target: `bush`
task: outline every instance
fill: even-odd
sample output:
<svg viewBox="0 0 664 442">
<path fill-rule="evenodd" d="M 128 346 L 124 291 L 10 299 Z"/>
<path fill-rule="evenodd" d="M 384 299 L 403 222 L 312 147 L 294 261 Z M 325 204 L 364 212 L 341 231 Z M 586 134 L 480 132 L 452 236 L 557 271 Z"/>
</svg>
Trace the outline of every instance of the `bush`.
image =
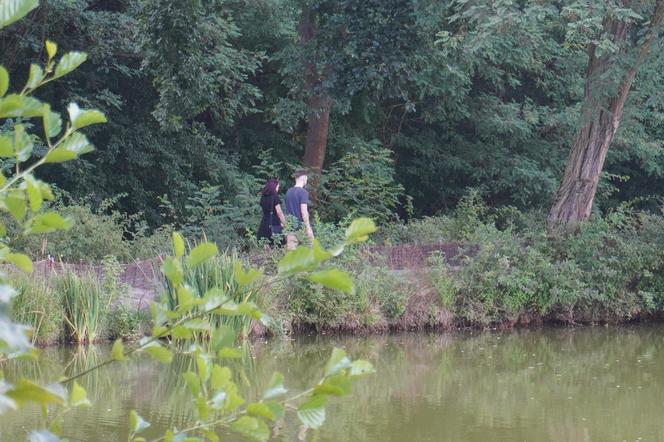
<svg viewBox="0 0 664 442">
<path fill-rule="evenodd" d="M 403 186 L 396 182 L 392 152 L 383 146 L 376 140 L 368 142 L 359 140 L 354 140 L 352 147 L 322 175 L 318 206 L 322 218 L 328 221 L 336 222 L 346 218 L 354 218 L 360 216 L 370 217 L 380 224 L 397 219 L 395 211 L 399 207 L 403 205 L 408 213 L 412 212 L 410 200 L 405 194 Z"/>
<path fill-rule="evenodd" d="M 408 301 L 413 291 L 413 287 L 410 284 L 394 271 L 384 266 L 367 266 L 363 269 L 354 275 L 359 296 L 365 300 L 365 308 L 374 305 L 378 306 L 382 315 L 388 320 L 396 320 L 403 316 L 406 311 Z"/>
<path fill-rule="evenodd" d="M 31 236 L 22 238 L 13 246 L 36 258 L 51 256 L 66 262 L 99 263 L 107 256 L 113 256 L 124 263 L 136 258 L 151 258 L 167 250 L 169 242 L 168 228 L 158 230 L 155 234 L 150 234 L 138 215 L 129 215 L 112 209 L 121 196 L 111 199 L 105 200 L 95 209 L 90 202 L 82 200 L 67 201 L 66 197 L 61 197 L 51 208 L 73 220 L 74 224 L 69 230 L 53 232 L 43 236 Z"/>
<path fill-rule="evenodd" d="M 133 341 L 137 340 L 145 334 L 144 326 L 149 321 L 149 317 L 144 313 L 137 309 L 123 304 L 119 304 L 111 308 L 105 324 L 106 333 L 106 337 L 111 340 L 120 339 L 127 341 Z"/>
</svg>

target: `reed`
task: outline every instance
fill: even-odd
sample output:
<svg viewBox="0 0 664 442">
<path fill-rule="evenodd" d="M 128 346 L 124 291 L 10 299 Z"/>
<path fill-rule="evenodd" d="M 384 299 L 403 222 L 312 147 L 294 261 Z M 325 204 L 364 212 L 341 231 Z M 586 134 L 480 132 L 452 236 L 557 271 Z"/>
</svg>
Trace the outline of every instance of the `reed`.
<svg viewBox="0 0 664 442">
<path fill-rule="evenodd" d="M 236 302 L 255 301 L 255 291 L 240 288 L 235 279 L 235 264 L 241 259 L 235 250 L 228 250 L 208 260 L 196 267 L 185 271 L 185 282 L 197 296 L 202 297 L 205 293 L 214 288 L 222 289 L 226 295 Z M 236 316 L 213 315 L 212 319 L 215 326 L 227 326 L 233 329 L 238 335 L 247 336 L 251 330 L 252 319 L 244 315 Z M 169 308 L 173 310 L 179 305 L 178 295 L 167 280 L 164 296 Z"/>
<path fill-rule="evenodd" d="M 70 271 L 66 271 L 54 277 L 53 289 L 61 296 L 64 309 L 64 317 L 69 338 L 79 344 L 94 342 L 100 335 L 103 326 L 103 322 L 109 309 L 110 303 L 110 297 L 105 295 L 102 284 L 96 276 L 91 274 L 78 275 Z"/>
</svg>

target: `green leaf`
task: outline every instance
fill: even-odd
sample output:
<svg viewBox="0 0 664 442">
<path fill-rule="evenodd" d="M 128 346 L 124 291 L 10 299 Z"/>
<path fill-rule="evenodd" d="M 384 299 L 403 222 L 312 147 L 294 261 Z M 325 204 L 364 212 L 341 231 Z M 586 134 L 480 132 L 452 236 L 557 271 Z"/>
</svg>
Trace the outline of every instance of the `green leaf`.
<svg viewBox="0 0 664 442">
<path fill-rule="evenodd" d="M 167 364 L 171 363 L 173 358 L 172 352 L 167 349 L 154 341 L 151 345 L 143 350 L 156 360 L 162 363 Z"/>
<path fill-rule="evenodd" d="M 254 304 L 250 302 L 243 302 L 237 305 L 237 314 L 247 316 L 259 320 L 261 319 L 263 315 L 259 308 Z"/>
<path fill-rule="evenodd" d="M 263 399 L 265 400 L 274 398 L 284 394 L 288 391 L 284 385 L 284 377 L 282 373 L 274 372 L 272 377 L 266 389 L 263 394 Z"/>
<path fill-rule="evenodd" d="M 350 372 L 350 376 L 354 378 L 363 376 L 375 373 L 375 369 L 372 364 L 368 361 L 364 360 L 356 360 L 351 363 Z"/>
<path fill-rule="evenodd" d="M 126 358 L 124 354 L 124 347 L 121 339 L 117 339 L 114 343 L 112 347 L 111 354 L 111 358 L 116 361 L 122 361 L 126 360 Z"/>
<path fill-rule="evenodd" d="M 265 403 L 258 402 L 256 403 L 251 403 L 246 406 L 246 410 L 248 414 L 252 416 L 265 418 L 270 420 L 275 421 L 277 418 L 272 409 Z"/>
<path fill-rule="evenodd" d="M 338 290 L 350 294 L 355 294 L 355 287 L 353 281 L 347 273 L 334 268 L 310 274 L 306 278 L 313 282 L 334 290 Z"/>
<path fill-rule="evenodd" d="M 375 232 L 377 228 L 373 220 L 366 218 L 358 218 L 352 222 L 350 226 L 346 230 L 346 244 L 352 244 L 366 241 L 368 239 L 368 235 Z"/>
<path fill-rule="evenodd" d="M 313 255 L 316 262 L 321 263 L 325 262 L 333 257 L 332 253 L 324 249 L 320 244 L 316 238 L 313 243 Z"/>
<path fill-rule="evenodd" d="M 71 135 L 64 140 L 60 146 L 48 152 L 44 159 L 45 163 L 58 163 L 68 161 L 77 158 L 78 156 L 94 151 L 94 146 L 89 141 L 85 135 L 77 132 Z"/>
<path fill-rule="evenodd" d="M 187 263 L 188 267 L 193 268 L 199 265 L 209 259 L 217 255 L 218 251 L 216 244 L 207 242 L 199 245 L 192 250 L 191 251 L 187 259 Z"/>
<path fill-rule="evenodd" d="M 14 151 L 16 159 L 20 162 L 26 161 L 32 153 L 33 148 L 34 144 L 32 139 L 28 133 L 25 130 L 24 126 L 19 124 L 15 126 L 14 137 Z"/>
<path fill-rule="evenodd" d="M 327 394 L 337 396 L 345 396 L 351 393 L 352 389 L 352 384 L 349 377 L 342 375 L 334 375 L 328 377 L 314 388 L 314 394 Z"/>
<path fill-rule="evenodd" d="M 5 394 L 11 399 L 20 404 L 32 402 L 44 405 L 52 404 L 65 405 L 66 392 L 62 386 L 58 384 L 43 386 L 37 384 L 25 378 L 20 378 L 16 385 L 9 389 Z"/>
<path fill-rule="evenodd" d="M 292 274 L 301 272 L 305 272 L 313 270 L 317 267 L 317 263 L 314 257 L 314 253 L 311 248 L 304 246 L 300 246 L 294 250 L 289 251 L 280 261 L 278 265 L 278 270 L 280 274 Z"/>
<path fill-rule="evenodd" d="M 30 11 L 38 6 L 38 0 L 2 0 L 0 3 L 0 29 L 3 28 L 27 15 Z"/>
<path fill-rule="evenodd" d="M 228 347 L 232 347 L 235 343 L 237 335 L 234 329 L 227 325 L 219 325 L 213 332 L 211 339 L 211 346 L 213 351 L 217 352 L 223 348 Z"/>
<path fill-rule="evenodd" d="M 92 145 L 84 134 L 78 132 L 71 135 L 65 139 L 59 147 L 53 151 L 57 151 L 60 149 L 68 151 L 74 153 L 76 157 L 80 156 L 87 153 L 94 151 L 94 146 Z M 53 161 L 45 161 L 48 162 L 55 162 Z M 47 160 L 49 157 L 47 154 Z"/>
<path fill-rule="evenodd" d="M 75 152 L 68 150 L 62 146 L 60 146 L 50 151 L 46 154 L 44 161 L 45 164 L 50 163 L 60 163 L 72 160 L 78 158 Z"/>
<path fill-rule="evenodd" d="M 56 112 L 51 111 L 50 105 L 44 103 L 43 114 L 43 123 L 46 135 L 50 138 L 56 137 L 60 133 L 62 129 L 62 120 L 60 114 Z"/>
<path fill-rule="evenodd" d="M 173 247 L 174 253 L 177 258 L 182 258 L 180 257 L 184 256 L 185 250 L 185 243 L 183 237 L 177 232 L 173 232 L 172 237 Z"/>
<path fill-rule="evenodd" d="M 24 181 L 26 186 L 26 191 L 28 198 L 30 208 L 33 213 L 38 211 L 42 207 L 43 201 L 42 193 L 41 189 L 40 184 L 32 175 L 29 174 L 24 177 Z"/>
<path fill-rule="evenodd" d="M 9 84 L 9 74 L 7 70 L 4 66 L 0 66 L 0 97 L 4 97 L 8 90 Z"/>
<path fill-rule="evenodd" d="M 8 136 L 4 135 L 0 137 L 0 156 L 5 158 L 14 157 L 13 139 Z"/>
<path fill-rule="evenodd" d="M 11 94 L 0 99 L 0 118 L 13 118 L 24 117 L 28 118 L 35 117 L 41 117 L 43 110 L 43 103 L 35 98 L 27 96 L 23 96 L 16 94 Z"/>
<path fill-rule="evenodd" d="M 260 270 L 253 268 L 249 268 L 245 271 L 241 263 L 236 261 L 234 268 L 234 276 L 237 283 L 242 287 L 250 285 L 262 275 L 262 273 Z"/>
<path fill-rule="evenodd" d="M 55 72 L 54 78 L 58 78 L 63 76 L 71 72 L 81 65 L 87 58 L 87 54 L 82 52 L 69 52 L 63 56 L 59 62 L 56 67 Z"/>
<path fill-rule="evenodd" d="M 326 365 L 325 370 L 325 377 L 329 376 L 334 375 L 338 373 L 342 370 L 351 366 L 351 361 L 347 356 L 344 350 L 338 348 L 334 348 L 331 356 Z"/>
<path fill-rule="evenodd" d="M 87 397 L 87 391 L 76 382 L 74 382 L 70 395 L 69 403 L 71 407 L 87 406 L 91 406 L 91 404 Z"/>
<path fill-rule="evenodd" d="M 205 397 L 200 396 L 196 399 L 196 403 L 199 420 L 206 421 L 209 419 L 210 407 Z"/>
<path fill-rule="evenodd" d="M 90 125 L 103 123 L 107 122 L 105 115 L 101 112 L 97 110 L 86 110 L 80 109 L 76 103 L 69 103 L 68 110 L 72 127 L 75 130 L 81 129 Z"/>
<path fill-rule="evenodd" d="M 220 442 L 220 439 L 213 430 L 206 429 L 202 429 L 200 430 L 210 442 Z"/>
<path fill-rule="evenodd" d="M 25 199 L 25 193 L 19 190 L 15 189 L 8 193 L 5 200 L 5 204 L 7 209 L 14 218 L 18 221 L 22 221 L 27 213 L 27 205 Z"/>
<path fill-rule="evenodd" d="M 297 414 L 301 422 L 308 428 L 317 429 L 324 423 L 326 415 L 325 414 L 325 405 L 328 397 L 321 395 L 316 395 L 303 403 L 298 407 Z"/>
<path fill-rule="evenodd" d="M 142 432 L 150 426 L 150 423 L 144 420 L 135 410 L 130 410 L 130 432 L 134 434 Z"/>
<path fill-rule="evenodd" d="M 60 438 L 54 434 L 50 432 L 45 430 L 39 431 L 34 431 L 29 434 L 28 439 L 29 442 L 61 442 Z"/>
<path fill-rule="evenodd" d="M 26 86 L 29 89 L 34 89 L 39 86 L 44 78 L 44 73 L 42 69 L 39 65 L 35 64 L 31 64 L 29 72 L 29 77 Z"/>
<path fill-rule="evenodd" d="M 210 357 L 205 353 L 203 354 L 199 354 L 196 358 L 196 363 L 199 377 L 203 383 L 207 382 L 210 377 Z"/>
<path fill-rule="evenodd" d="M 182 375 L 185 381 L 193 396 L 195 397 L 199 395 L 201 391 L 201 383 L 199 378 L 197 374 L 190 371 Z"/>
<path fill-rule="evenodd" d="M 26 255 L 18 253 L 11 253 L 6 256 L 6 260 L 11 263 L 21 270 L 27 273 L 33 273 L 33 265 L 31 259 Z"/>
<path fill-rule="evenodd" d="M 263 442 L 268 440 L 270 436 L 270 430 L 264 421 L 253 417 L 243 416 L 234 422 L 230 426 L 232 430 L 246 437 L 256 441 Z"/>
<path fill-rule="evenodd" d="M 74 221 L 70 218 L 65 218 L 55 212 L 48 212 L 36 216 L 30 220 L 26 228 L 26 233 L 33 234 L 48 233 L 61 230 L 66 230 L 72 227 Z"/>
<path fill-rule="evenodd" d="M 284 406 L 281 404 L 275 401 L 267 401 L 263 402 L 269 407 L 273 415 L 275 416 L 276 420 L 283 418 L 285 410 Z"/>
<path fill-rule="evenodd" d="M 182 283 L 184 276 L 183 272 L 182 267 L 179 261 L 171 257 L 167 257 L 164 261 L 161 267 L 162 272 L 169 280 L 173 285 L 178 285 Z"/>
<path fill-rule="evenodd" d="M 218 391 L 226 387 L 226 386 L 230 381 L 232 377 L 231 370 L 227 367 L 222 367 L 216 364 L 215 364 L 212 369 L 210 380 L 210 384 L 213 390 L 214 391 Z"/>
<path fill-rule="evenodd" d="M 57 51 L 57 44 L 49 40 L 46 40 L 45 45 L 45 46 L 49 60 L 53 58 L 56 55 Z"/>
<path fill-rule="evenodd" d="M 239 349 L 235 348 L 230 348 L 226 347 L 221 349 L 220 349 L 217 354 L 218 358 L 223 359 L 241 359 L 243 355 L 243 354 Z"/>
</svg>

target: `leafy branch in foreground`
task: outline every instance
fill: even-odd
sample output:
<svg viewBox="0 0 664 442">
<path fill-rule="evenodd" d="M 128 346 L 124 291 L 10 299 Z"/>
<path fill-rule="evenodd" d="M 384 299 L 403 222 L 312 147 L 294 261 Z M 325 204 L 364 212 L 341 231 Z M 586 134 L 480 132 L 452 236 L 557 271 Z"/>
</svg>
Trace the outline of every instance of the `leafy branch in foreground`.
<svg viewBox="0 0 664 442">
<path fill-rule="evenodd" d="M 46 84 L 70 73 L 86 60 L 86 54 L 81 52 L 68 52 L 56 61 L 57 45 L 47 40 L 45 46 L 47 57 L 45 65 L 31 64 L 27 82 L 18 93 L 10 93 L 10 76 L 6 68 L 0 65 L 0 120 L 6 121 L 2 126 L 10 129 L 0 132 L 0 157 L 7 170 L 14 170 L 9 177 L 0 172 L 0 211 L 8 214 L 8 218 L 17 225 L 22 236 L 69 229 L 71 221 L 54 212 L 40 213 L 44 201 L 53 200 L 53 192 L 48 184 L 36 178 L 32 173 L 40 166 L 50 163 L 60 163 L 72 160 L 93 150 L 92 145 L 79 129 L 106 121 L 105 115 L 96 110 L 84 110 L 74 103 L 68 104 L 68 120 L 63 128 L 63 120 L 60 114 L 51 110 L 51 106 L 31 96 L 37 90 Z M 2 270 L 0 274 L 0 360 L 33 354 L 26 326 L 12 323 L 9 317 L 9 305 L 16 292 L 11 286 L 9 274 Z M 17 21 L 37 6 L 38 2 L 34 0 L 5 0 L 0 5 L 0 28 Z M 0 221 L 0 263 L 8 263 L 28 273 L 32 271 L 32 262 L 26 255 L 12 252 L 8 246 L 7 227 Z M 13 389 L 2 380 L 0 384 L 0 412 L 9 407 L 16 407 L 16 402 L 9 393 Z M 40 127 L 43 133 L 43 139 L 28 131 L 34 127 Z M 38 154 L 39 148 L 44 153 Z"/>
</svg>

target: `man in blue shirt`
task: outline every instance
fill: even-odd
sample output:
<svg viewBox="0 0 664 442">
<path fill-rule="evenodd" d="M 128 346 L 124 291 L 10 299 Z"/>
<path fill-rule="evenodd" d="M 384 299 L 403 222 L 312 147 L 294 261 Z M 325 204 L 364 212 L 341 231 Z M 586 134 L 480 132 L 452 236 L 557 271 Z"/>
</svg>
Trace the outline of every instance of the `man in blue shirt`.
<svg viewBox="0 0 664 442">
<path fill-rule="evenodd" d="M 285 201 L 285 206 L 286 214 L 295 218 L 296 222 L 295 229 L 298 230 L 303 227 L 308 238 L 313 241 L 314 237 L 309 218 L 308 208 L 309 198 L 308 192 L 305 188 L 308 180 L 307 172 L 304 170 L 299 170 L 294 173 L 295 185 L 286 192 Z M 286 235 L 287 245 L 287 249 L 293 249 L 297 247 L 298 241 L 294 231 Z"/>
</svg>

